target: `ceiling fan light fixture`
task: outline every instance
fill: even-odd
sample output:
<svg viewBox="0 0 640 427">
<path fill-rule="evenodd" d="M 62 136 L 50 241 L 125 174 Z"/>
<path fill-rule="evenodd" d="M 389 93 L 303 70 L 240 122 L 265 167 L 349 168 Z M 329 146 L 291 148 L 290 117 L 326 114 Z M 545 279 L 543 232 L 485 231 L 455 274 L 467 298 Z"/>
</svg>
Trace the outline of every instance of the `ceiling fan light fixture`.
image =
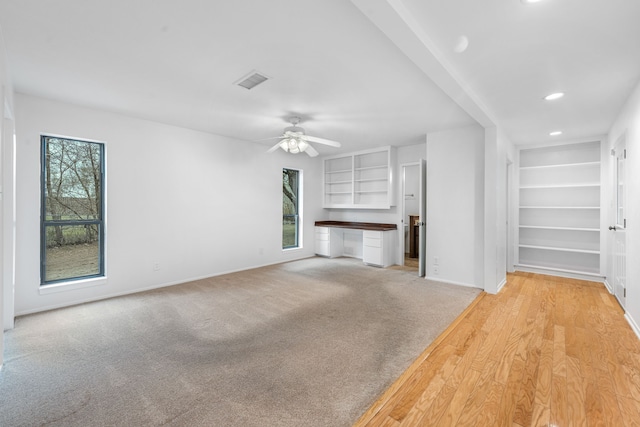
<svg viewBox="0 0 640 427">
<path fill-rule="evenodd" d="M 308 148 L 309 144 L 305 141 L 301 139 L 299 139 L 297 144 L 300 152 L 303 152 Z"/>
<path fill-rule="evenodd" d="M 544 100 L 549 101 L 556 100 L 561 98 L 564 97 L 565 93 L 563 92 L 555 92 L 557 93 L 552 93 L 548 95 L 543 98 Z"/>
</svg>

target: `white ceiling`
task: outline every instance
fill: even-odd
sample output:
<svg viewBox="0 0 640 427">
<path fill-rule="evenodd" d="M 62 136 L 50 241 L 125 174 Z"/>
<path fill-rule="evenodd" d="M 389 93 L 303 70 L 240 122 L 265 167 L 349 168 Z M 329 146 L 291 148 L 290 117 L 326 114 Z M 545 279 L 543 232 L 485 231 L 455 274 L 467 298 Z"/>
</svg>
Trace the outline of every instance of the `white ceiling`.
<svg viewBox="0 0 640 427">
<path fill-rule="evenodd" d="M 0 0 L 0 24 L 16 91 L 247 140 L 255 140 L 280 135 L 289 115 L 301 115 L 307 134 L 342 141 L 344 150 L 383 145 L 405 145 L 423 141 L 427 132 L 473 124 L 500 124 L 515 143 L 546 142 L 550 130 L 563 129 L 563 138 L 581 138 L 605 134 L 640 75 L 640 2 L 633 0 L 546 0 L 526 6 L 518 0 L 269 0 L 212 1 L 208 0 L 55 0 Z M 234 82 L 254 69 L 272 78 L 251 91 L 235 86 Z M 553 104 L 540 100 L 545 94 L 558 90 L 567 91 L 567 97 Z M 452 50 L 461 34 L 469 38 L 469 49 L 459 54 Z M 321 154 L 335 154 L 336 148 L 317 147 Z"/>
</svg>

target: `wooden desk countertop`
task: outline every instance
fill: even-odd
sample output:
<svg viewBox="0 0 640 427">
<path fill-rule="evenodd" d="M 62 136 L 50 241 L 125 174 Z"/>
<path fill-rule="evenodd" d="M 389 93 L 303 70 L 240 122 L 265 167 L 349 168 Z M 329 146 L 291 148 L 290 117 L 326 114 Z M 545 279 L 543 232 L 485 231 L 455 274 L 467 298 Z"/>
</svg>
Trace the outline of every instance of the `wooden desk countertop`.
<svg viewBox="0 0 640 427">
<path fill-rule="evenodd" d="M 381 231 L 397 230 L 397 224 L 374 223 L 362 222 L 335 221 L 316 221 L 315 226 L 356 229 L 366 230 Z"/>
</svg>

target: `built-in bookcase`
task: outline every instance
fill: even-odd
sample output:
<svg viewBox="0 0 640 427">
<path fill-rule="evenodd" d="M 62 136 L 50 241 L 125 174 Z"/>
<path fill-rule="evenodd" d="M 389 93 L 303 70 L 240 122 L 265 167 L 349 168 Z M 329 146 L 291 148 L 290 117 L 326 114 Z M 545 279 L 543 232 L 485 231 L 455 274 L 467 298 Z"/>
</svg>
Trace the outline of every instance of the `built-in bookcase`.
<svg viewBox="0 0 640 427">
<path fill-rule="evenodd" d="M 600 275 L 600 233 L 601 179 L 600 166 L 601 154 L 600 141 L 586 143 L 562 145 L 520 150 L 519 187 L 519 267 L 596 276 Z"/>
<path fill-rule="evenodd" d="M 323 207 L 328 208 L 355 208 L 388 209 L 395 204 L 393 182 L 392 177 L 395 160 L 395 147 L 384 147 L 338 156 L 333 156 L 324 159 L 324 198 Z"/>
</svg>

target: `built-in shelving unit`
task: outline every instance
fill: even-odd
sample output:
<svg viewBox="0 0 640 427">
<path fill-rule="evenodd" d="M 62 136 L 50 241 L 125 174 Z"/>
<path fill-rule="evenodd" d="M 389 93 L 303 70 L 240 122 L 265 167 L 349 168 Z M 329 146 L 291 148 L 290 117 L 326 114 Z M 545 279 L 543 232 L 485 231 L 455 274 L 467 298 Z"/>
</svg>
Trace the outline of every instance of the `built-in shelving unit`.
<svg viewBox="0 0 640 427">
<path fill-rule="evenodd" d="M 519 228 L 518 263 L 520 267 L 567 273 L 600 276 L 600 208 L 601 204 L 600 171 L 600 141 L 586 143 L 570 144 L 520 150 L 519 186 Z"/>
<path fill-rule="evenodd" d="M 395 204 L 394 195 L 394 189 L 392 183 L 393 166 L 395 162 L 395 151 L 392 146 L 324 158 L 324 194 L 323 207 L 328 208 L 355 208 L 388 209 Z"/>
</svg>

